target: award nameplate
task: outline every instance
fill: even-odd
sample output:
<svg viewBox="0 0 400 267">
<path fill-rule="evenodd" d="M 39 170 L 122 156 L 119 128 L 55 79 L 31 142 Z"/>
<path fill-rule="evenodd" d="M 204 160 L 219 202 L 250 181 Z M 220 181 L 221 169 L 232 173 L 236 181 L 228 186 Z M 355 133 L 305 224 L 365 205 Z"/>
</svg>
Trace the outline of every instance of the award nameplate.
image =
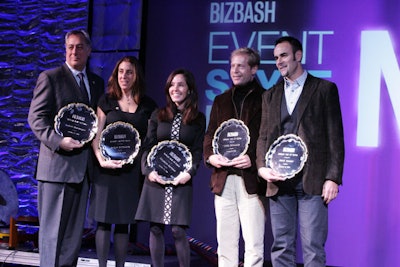
<svg viewBox="0 0 400 267">
<path fill-rule="evenodd" d="M 162 141 L 153 147 L 148 155 L 147 160 L 148 165 L 152 168 L 167 182 L 171 182 L 182 172 L 191 170 L 192 164 L 192 155 L 187 146 L 177 141 L 173 140 L 169 140 L 165 141 Z"/>
<path fill-rule="evenodd" d="M 96 115 L 93 109 L 85 104 L 81 103 L 72 103 L 60 109 L 54 120 L 54 128 L 56 133 L 64 137 L 70 137 L 83 143 L 91 141 L 94 137 L 97 132 L 97 124 L 98 120 Z"/>
<path fill-rule="evenodd" d="M 271 168 L 276 172 L 287 179 L 293 178 L 296 174 L 300 172 L 304 166 L 308 156 L 308 151 L 306 146 L 302 139 L 298 136 L 293 134 L 288 134 L 279 137 L 271 146 L 268 151 L 265 157 L 266 161 L 266 165 Z"/>
<path fill-rule="evenodd" d="M 107 160 L 121 160 L 123 164 L 129 163 L 133 163 L 133 162 L 139 151 L 141 144 L 140 136 L 138 132 L 131 124 L 124 122 L 119 121 L 108 125 L 102 132 L 100 138 L 99 146 L 102 156 Z"/>
<path fill-rule="evenodd" d="M 243 121 L 235 119 L 230 119 L 220 124 L 215 132 L 214 137 L 212 141 L 212 145 L 214 154 L 218 154 L 223 156 L 230 160 L 231 160 L 246 153 L 250 142 L 250 136 L 248 127 L 244 123 Z"/>
</svg>

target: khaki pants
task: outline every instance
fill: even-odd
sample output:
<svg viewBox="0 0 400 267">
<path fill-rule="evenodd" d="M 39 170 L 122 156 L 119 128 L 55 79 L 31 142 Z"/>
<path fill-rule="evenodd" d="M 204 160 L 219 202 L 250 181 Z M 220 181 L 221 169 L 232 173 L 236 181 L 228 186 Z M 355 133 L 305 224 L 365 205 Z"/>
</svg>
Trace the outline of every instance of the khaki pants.
<svg viewBox="0 0 400 267">
<path fill-rule="evenodd" d="M 264 241 L 265 219 L 265 210 L 262 202 L 256 194 L 249 195 L 246 191 L 242 177 L 235 175 L 228 175 L 222 196 L 215 195 L 214 201 L 217 224 L 218 258 L 218 267 L 237 267 L 239 260 L 239 249 L 240 227 L 241 227 L 245 247 L 244 262 L 244 267 L 257 266 L 263 267 L 264 255 Z"/>
</svg>

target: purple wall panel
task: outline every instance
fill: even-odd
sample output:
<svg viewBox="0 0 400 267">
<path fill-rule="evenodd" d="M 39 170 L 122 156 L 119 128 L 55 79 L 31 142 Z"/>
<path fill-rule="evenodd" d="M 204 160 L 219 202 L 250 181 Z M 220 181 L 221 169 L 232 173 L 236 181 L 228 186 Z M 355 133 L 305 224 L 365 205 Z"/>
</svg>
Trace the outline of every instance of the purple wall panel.
<svg viewBox="0 0 400 267">
<path fill-rule="evenodd" d="M 19 199 L 19 215 L 37 215 L 36 194 L 36 181 L 34 176 L 39 145 L 37 140 L 30 130 L 27 120 L 27 116 L 34 86 L 39 73 L 43 70 L 57 66 L 65 61 L 64 36 L 67 31 L 74 29 L 87 29 L 88 9 L 87 1 L 74 0 L 67 3 L 50 1 L 6 1 L 1 4 L 0 17 L 0 125 L 2 125 L 0 132 L 0 168 L 8 174 L 16 186 Z"/>
<path fill-rule="evenodd" d="M 400 3 L 394 0 L 380 1 L 374 0 L 360 1 L 195 1 L 171 0 L 167 1 L 149 1 L 149 8 L 146 47 L 146 72 L 150 89 L 161 92 L 168 73 L 176 67 L 186 67 L 194 72 L 200 93 L 202 112 L 208 113 L 214 96 L 222 92 L 230 86 L 228 59 L 230 51 L 239 46 L 251 46 L 261 51 L 262 63 L 258 77 L 266 89 L 272 86 L 279 78 L 272 56 L 274 40 L 281 36 L 289 34 L 301 39 L 304 46 L 303 62 L 306 69 L 315 75 L 326 78 L 337 83 L 341 101 L 345 134 L 346 156 L 343 184 L 338 198 L 330 206 L 330 231 L 327 245 L 327 264 L 335 266 L 393 266 L 400 262 L 400 220 L 399 167 L 398 161 L 400 118 L 400 74 L 398 62 L 400 51 L 400 38 L 398 14 Z M 195 178 L 194 222 L 190 231 L 193 236 L 202 237 L 202 241 L 215 245 L 215 231 L 212 195 L 208 188 L 210 172 L 203 167 Z M 267 259 L 270 239 L 267 225 L 266 244 Z M 166 101 L 160 96 L 160 103 Z"/>
</svg>

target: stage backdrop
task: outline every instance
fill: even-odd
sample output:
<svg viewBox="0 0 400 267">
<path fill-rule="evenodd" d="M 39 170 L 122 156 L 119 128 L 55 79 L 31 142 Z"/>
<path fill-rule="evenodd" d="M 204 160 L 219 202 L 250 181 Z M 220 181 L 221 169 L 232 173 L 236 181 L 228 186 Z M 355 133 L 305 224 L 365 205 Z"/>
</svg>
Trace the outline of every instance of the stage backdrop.
<svg viewBox="0 0 400 267">
<path fill-rule="evenodd" d="M 276 70 L 273 58 L 273 46 L 276 39 L 285 35 L 293 35 L 302 41 L 304 48 L 303 64 L 311 74 L 333 81 L 338 85 L 343 116 L 346 152 L 343 184 L 337 199 L 329 207 L 329 235 L 327 245 L 327 264 L 335 266 L 394 266 L 400 264 L 400 211 L 399 176 L 400 166 L 398 162 L 400 115 L 400 72 L 398 63 L 400 48 L 400 22 L 398 18 L 400 2 L 395 0 L 377 0 L 331 1 L 325 0 L 303 1 L 194 1 L 180 0 L 159 1 L 149 0 L 148 5 L 146 52 L 146 74 L 149 93 L 164 103 L 162 93 L 166 78 L 171 71 L 178 67 L 188 68 L 195 74 L 200 94 L 202 111 L 208 114 L 215 96 L 225 91 L 231 84 L 229 76 L 229 54 L 236 48 L 246 46 L 253 47 L 260 52 L 262 60 L 257 76 L 265 88 L 269 88 L 279 80 L 279 74 Z M 190 232 L 215 246 L 215 224 L 212 196 L 208 188 L 210 172 L 203 167 L 195 178 L 194 221 Z"/>
<path fill-rule="evenodd" d="M 330 231 L 327 246 L 329 266 L 396 266 L 400 261 L 400 203 L 398 175 L 400 168 L 396 158 L 399 150 L 400 104 L 400 73 L 398 60 L 400 37 L 398 16 L 400 3 L 394 0 L 338 1 L 317 0 L 309 1 L 263 1 L 147 0 L 146 5 L 148 10 L 145 46 L 139 48 L 147 50 L 145 56 L 148 93 L 162 105 L 165 101 L 162 93 L 167 75 L 176 67 L 186 67 L 195 73 L 200 93 L 202 111 L 207 114 L 214 98 L 230 86 L 228 57 L 231 51 L 240 46 L 250 46 L 259 50 L 262 57 L 262 64 L 257 76 L 266 89 L 279 79 L 272 56 L 274 40 L 283 35 L 297 36 L 304 44 L 304 65 L 312 74 L 336 82 L 339 88 L 344 124 L 346 148 L 346 160 L 344 174 L 344 184 L 337 199 L 330 206 Z M 0 118 L 2 129 L 0 133 L 0 167 L 10 175 L 17 187 L 20 200 L 20 215 L 36 215 L 36 191 L 34 175 L 38 144 L 25 121 L 33 87 L 40 71 L 63 63 L 63 37 L 66 30 L 87 27 L 88 2 L 83 0 L 69 1 L 8 1 L 2 1 L 0 12 Z M 122 34 L 131 36 L 133 24 L 135 9 L 116 9 L 94 16 L 93 26 L 97 50 L 93 55 L 96 71 L 107 77 L 116 59 L 126 53 L 138 54 L 137 38 L 120 39 L 112 34 L 114 29 L 100 27 L 110 21 L 102 21 L 103 16 L 123 25 L 130 24 L 128 28 L 120 27 Z M 193 223 L 188 234 L 216 248 L 213 197 L 208 188 L 210 172 L 202 167 L 195 179 Z M 101 38 L 108 38 L 122 45 L 111 49 Z M 115 52 L 116 48 L 121 53 L 111 60 L 102 53 Z M 266 248 L 268 252 L 271 240 L 267 221 Z M 125 1 L 130 6 L 138 1 Z M 124 45 L 130 43 L 130 50 Z"/>
</svg>

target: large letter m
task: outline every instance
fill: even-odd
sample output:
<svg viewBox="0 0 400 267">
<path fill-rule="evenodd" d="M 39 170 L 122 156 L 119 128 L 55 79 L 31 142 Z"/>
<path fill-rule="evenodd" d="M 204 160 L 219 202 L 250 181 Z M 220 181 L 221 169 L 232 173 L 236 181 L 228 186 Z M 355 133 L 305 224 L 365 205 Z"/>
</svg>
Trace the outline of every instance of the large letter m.
<svg viewBox="0 0 400 267">
<path fill-rule="evenodd" d="M 388 31 L 363 31 L 361 34 L 361 45 L 360 68 L 359 84 L 358 105 L 357 143 L 357 146 L 374 147 L 378 147 L 379 133 L 379 123 L 381 83 L 381 77 L 383 76 L 387 86 L 389 96 L 395 115 L 398 127 L 400 127 L 400 72 L 396 57 Z"/>
</svg>

